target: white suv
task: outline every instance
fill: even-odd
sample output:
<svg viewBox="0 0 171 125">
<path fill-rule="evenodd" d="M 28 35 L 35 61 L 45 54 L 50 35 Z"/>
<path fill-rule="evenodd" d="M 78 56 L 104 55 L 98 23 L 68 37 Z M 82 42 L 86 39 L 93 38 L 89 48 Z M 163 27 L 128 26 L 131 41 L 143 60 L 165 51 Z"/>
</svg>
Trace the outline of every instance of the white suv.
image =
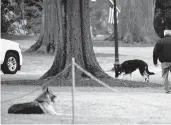
<svg viewBox="0 0 171 125">
<path fill-rule="evenodd" d="M 0 59 L 1 69 L 4 74 L 14 74 L 19 70 L 21 69 L 21 66 L 23 62 L 23 58 L 21 52 L 21 50 L 18 43 L 14 42 L 9 40 L 3 39 L 0 38 Z"/>
</svg>

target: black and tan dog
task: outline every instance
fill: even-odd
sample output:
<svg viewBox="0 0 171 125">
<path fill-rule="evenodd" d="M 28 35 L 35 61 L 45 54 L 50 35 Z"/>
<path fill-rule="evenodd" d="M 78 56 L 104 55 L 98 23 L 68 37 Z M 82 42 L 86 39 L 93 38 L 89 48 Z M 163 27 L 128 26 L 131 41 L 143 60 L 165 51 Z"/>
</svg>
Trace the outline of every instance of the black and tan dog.
<svg viewBox="0 0 171 125">
<path fill-rule="evenodd" d="M 148 64 L 145 62 L 141 60 L 135 59 L 133 60 L 129 60 L 125 61 L 120 65 L 116 68 L 114 69 L 115 71 L 115 78 L 118 78 L 121 74 L 125 75 L 130 74 L 131 76 L 132 72 L 133 72 L 138 69 L 139 69 L 140 73 L 144 78 L 145 76 L 145 81 L 148 82 L 149 82 L 149 77 L 150 75 L 154 75 L 154 73 L 149 71 L 148 68 Z"/>
<path fill-rule="evenodd" d="M 42 91 L 44 91 L 32 102 L 24 103 L 16 104 L 12 105 L 8 110 L 8 113 L 17 114 L 50 114 L 55 115 L 57 114 L 53 107 L 53 105 L 52 105 L 55 101 L 56 96 L 47 88 L 49 87 L 44 87 Z"/>
</svg>

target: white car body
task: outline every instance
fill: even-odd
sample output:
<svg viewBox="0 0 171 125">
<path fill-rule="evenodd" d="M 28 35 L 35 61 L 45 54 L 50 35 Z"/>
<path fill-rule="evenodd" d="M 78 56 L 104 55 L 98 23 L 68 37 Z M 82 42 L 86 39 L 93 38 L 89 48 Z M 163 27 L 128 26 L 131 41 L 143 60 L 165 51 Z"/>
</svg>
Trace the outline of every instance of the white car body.
<svg viewBox="0 0 171 125">
<path fill-rule="evenodd" d="M 19 64 L 20 66 L 18 70 L 20 70 L 20 68 L 23 63 L 23 58 L 21 53 L 21 49 L 20 48 L 19 43 L 14 42 L 10 40 L 2 39 L 0 37 L 0 64 L 2 65 L 3 64 L 5 59 L 6 53 L 10 51 L 16 53 L 18 53 L 19 57 Z"/>
</svg>

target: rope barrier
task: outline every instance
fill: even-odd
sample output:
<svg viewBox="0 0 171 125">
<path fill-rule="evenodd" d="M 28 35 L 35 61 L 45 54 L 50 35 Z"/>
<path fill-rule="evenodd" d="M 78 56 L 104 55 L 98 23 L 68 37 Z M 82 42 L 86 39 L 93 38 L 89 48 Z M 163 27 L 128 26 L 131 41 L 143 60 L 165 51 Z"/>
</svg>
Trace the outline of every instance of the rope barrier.
<svg viewBox="0 0 171 125">
<path fill-rule="evenodd" d="M 110 90 L 114 92 L 118 92 L 118 90 L 114 89 L 102 81 L 98 79 L 90 73 L 89 72 L 85 70 L 75 62 L 75 58 L 73 56 L 72 59 L 72 124 L 75 124 L 75 67 L 76 67 L 87 75 L 92 79 L 96 81 L 98 83 L 102 85 Z"/>
<path fill-rule="evenodd" d="M 52 82 L 53 81 L 53 77 L 52 79 L 42 85 L 42 86 L 46 86 Z M 68 65 L 68 67 L 67 65 L 65 69 L 67 69 L 71 67 L 71 64 Z M 57 76 L 59 75 L 55 76 L 55 77 L 59 77 Z"/>
<path fill-rule="evenodd" d="M 80 66 L 76 63 L 74 63 L 75 66 L 83 72 L 89 76 L 89 77 L 97 82 L 107 88 L 114 92 L 118 92 L 118 90 L 114 89 L 102 81 L 98 79 L 90 73 L 85 70 Z"/>
<path fill-rule="evenodd" d="M 89 72 L 85 70 L 75 62 L 75 58 L 72 58 L 72 124 L 75 124 L 75 67 L 76 67 L 83 72 L 92 79 L 103 86 L 114 92 L 118 92 L 118 90 L 114 89 L 108 85 L 104 82 L 98 79 L 90 73 Z M 36 88 L 38 89 L 34 89 L 34 90 L 20 96 L 10 99 L 3 101 L 1 101 L 1 104 L 4 103 L 10 102 L 15 100 L 20 99 L 27 96 L 27 95 L 31 95 L 30 94 L 35 92 L 39 90 L 41 88 Z M 42 85 L 42 86 L 46 86 L 54 79 L 52 79 L 50 80 Z M 71 65 L 70 63 L 65 69 L 69 68 Z"/>
</svg>

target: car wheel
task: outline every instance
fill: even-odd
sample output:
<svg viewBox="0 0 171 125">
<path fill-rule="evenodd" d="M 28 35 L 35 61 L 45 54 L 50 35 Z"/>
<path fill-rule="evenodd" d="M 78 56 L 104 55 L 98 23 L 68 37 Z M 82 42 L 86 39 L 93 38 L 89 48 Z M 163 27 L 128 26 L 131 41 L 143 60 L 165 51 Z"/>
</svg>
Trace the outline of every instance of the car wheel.
<svg viewBox="0 0 171 125">
<path fill-rule="evenodd" d="M 17 72 L 19 65 L 19 60 L 17 55 L 13 53 L 7 53 L 5 57 L 4 63 L 1 65 L 1 69 L 4 74 L 15 74 Z"/>
</svg>

